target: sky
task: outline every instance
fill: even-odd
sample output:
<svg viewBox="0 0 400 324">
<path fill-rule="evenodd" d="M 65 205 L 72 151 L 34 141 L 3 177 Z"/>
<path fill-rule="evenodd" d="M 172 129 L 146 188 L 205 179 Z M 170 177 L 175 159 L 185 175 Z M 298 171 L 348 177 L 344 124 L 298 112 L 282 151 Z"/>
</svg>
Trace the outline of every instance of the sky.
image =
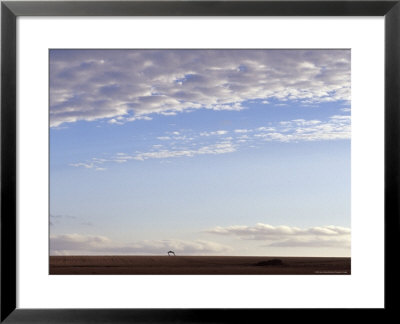
<svg viewBox="0 0 400 324">
<path fill-rule="evenodd" d="M 351 83 L 350 50 L 62 50 L 54 49 L 49 52 L 50 76 L 50 216 L 50 255 L 165 255 L 171 249 L 178 255 L 329 256 L 351 256 L 350 233 Z"/>
</svg>

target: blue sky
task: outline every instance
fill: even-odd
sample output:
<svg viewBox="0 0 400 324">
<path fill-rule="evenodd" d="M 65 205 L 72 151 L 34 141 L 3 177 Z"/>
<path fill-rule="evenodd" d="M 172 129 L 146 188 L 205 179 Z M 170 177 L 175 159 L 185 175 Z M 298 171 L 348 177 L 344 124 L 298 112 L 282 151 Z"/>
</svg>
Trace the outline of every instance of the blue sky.
<svg viewBox="0 0 400 324">
<path fill-rule="evenodd" d="M 50 50 L 50 254 L 164 254 L 171 249 L 182 255 L 265 255 L 350 256 L 350 128 L 350 51 L 346 50 Z"/>
</svg>

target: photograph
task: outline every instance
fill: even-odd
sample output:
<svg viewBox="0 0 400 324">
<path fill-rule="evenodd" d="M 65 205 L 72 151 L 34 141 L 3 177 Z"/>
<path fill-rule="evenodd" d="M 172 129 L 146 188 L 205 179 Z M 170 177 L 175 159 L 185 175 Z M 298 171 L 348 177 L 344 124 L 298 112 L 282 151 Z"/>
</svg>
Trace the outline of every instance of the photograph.
<svg viewBox="0 0 400 324">
<path fill-rule="evenodd" d="M 351 275 L 351 49 L 78 49 L 50 48 L 49 53 L 49 275 Z"/>
</svg>

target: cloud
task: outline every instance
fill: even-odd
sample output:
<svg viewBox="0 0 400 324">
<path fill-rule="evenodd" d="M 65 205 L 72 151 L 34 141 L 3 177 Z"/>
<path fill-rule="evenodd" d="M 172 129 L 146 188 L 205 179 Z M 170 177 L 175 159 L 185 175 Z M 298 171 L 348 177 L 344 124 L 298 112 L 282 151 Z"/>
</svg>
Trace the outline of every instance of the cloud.
<svg viewBox="0 0 400 324">
<path fill-rule="evenodd" d="M 70 166 L 77 167 L 82 167 L 88 169 L 93 169 L 97 171 L 103 171 L 107 169 L 100 166 L 107 162 L 120 163 L 124 163 L 131 160 L 142 161 L 150 159 L 165 159 L 183 157 L 193 157 L 199 155 L 215 155 L 231 153 L 236 151 L 236 145 L 229 141 L 224 141 L 213 144 L 200 146 L 192 149 L 166 149 L 161 145 L 152 145 L 152 151 L 144 152 L 138 152 L 134 154 L 118 153 L 109 159 L 102 159 L 92 158 L 91 162 L 77 163 L 71 163 Z"/>
<path fill-rule="evenodd" d="M 216 131 L 206 132 L 202 132 L 198 135 L 203 136 L 207 136 L 205 137 L 219 135 L 224 135 L 228 133 L 228 131 L 224 130 L 218 130 Z"/>
<path fill-rule="evenodd" d="M 75 216 L 68 215 L 52 214 L 51 212 L 49 220 L 50 226 L 53 226 L 68 223 L 72 223 L 89 226 L 94 226 L 94 224 L 93 223 L 82 219 Z"/>
<path fill-rule="evenodd" d="M 105 171 L 106 169 L 107 168 L 97 166 L 100 164 L 102 164 L 108 160 L 102 159 L 92 158 L 94 159 L 90 162 L 86 163 L 79 162 L 81 163 L 73 163 L 69 164 L 70 166 L 75 167 L 82 167 L 88 169 L 93 169 L 96 171 Z"/>
<path fill-rule="evenodd" d="M 128 254 L 166 254 L 167 251 L 172 250 L 178 254 L 205 254 L 226 252 L 232 249 L 227 246 L 213 242 L 200 240 L 188 241 L 171 239 L 169 240 L 153 240 L 139 241 L 128 244 L 113 241 L 107 237 L 98 235 L 66 234 L 59 235 L 50 235 L 50 255 L 105 255 Z"/>
<path fill-rule="evenodd" d="M 260 138 L 266 141 L 293 142 L 310 141 L 340 140 L 351 139 L 351 116 L 347 115 L 336 115 L 331 117 L 327 121 L 311 120 L 298 119 L 289 121 L 283 121 L 274 127 L 261 127 L 256 130 L 258 131 L 254 136 Z"/>
<path fill-rule="evenodd" d="M 251 130 L 245 129 L 235 129 L 234 132 L 237 133 L 246 133 L 251 132 Z"/>
<path fill-rule="evenodd" d="M 150 120 L 152 114 L 173 115 L 198 109 L 229 110 L 239 110 L 244 109 L 243 103 L 249 100 L 261 100 L 266 104 L 271 98 L 281 104 L 285 101 L 294 100 L 304 104 L 350 100 L 350 50 L 345 50 L 51 50 L 50 55 L 50 125 L 54 127 L 82 120 L 91 121 L 105 118 L 110 123 L 115 125 L 140 119 Z"/>
<path fill-rule="evenodd" d="M 157 150 L 159 151 L 141 153 L 131 156 L 131 159 L 137 160 L 158 159 L 170 158 L 181 157 L 192 157 L 196 155 L 213 155 L 231 153 L 236 151 L 235 147 L 232 143 L 228 142 L 222 142 L 215 144 L 201 147 L 197 149 L 189 150 Z"/>
<path fill-rule="evenodd" d="M 111 243 L 111 240 L 104 236 L 94 235 L 67 234 L 62 235 L 50 235 L 50 251 L 52 252 L 62 250 L 66 251 L 69 250 L 74 251 L 72 250 L 89 249 L 97 249 L 100 247 L 106 246 Z"/>
<path fill-rule="evenodd" d="M 117 119 L 113 118 L 107 121 L 109 122 L 107 123 L 111 124 L 115 124 L 120 125 L 124 123 L 118 121 Z"/>
<path fill-rule="evenodd" d="M 308 247 L 317 248 L 334 247 L 339 248 L 337 247 L 350 248 L 350 237 L 342 238 L 344 237 L 335 238 L 317 237 L 315 238 L 296 238 L 279 241 L 271 243 L 266 246 L 271 247 L 292 247 L 290 248 L 297 247 Z"/>
<path fill-rule="evenodd" d="M 255 143 L 261 144 L 267 142 L 285 142 L 287 143 L 298 142 L 336 140 L 346 140 L 351 138 L 351 116 L 347 115 L 333 115 L 325 121 L 298 119 L 293 120 L 276 122 L 271 125 L 257 127 L 253 129 L 235 129 L 230 132 L 226 130 L 221 130 L 202 132 L 195 134 L 192 131 L 185 135 L 184 131 L 174 131 L 165 133 L 169 136 L 159 136 L 154 139 L 161 141 L 163 144 L 152 144 L 147 151 L 137 152 L 133 154 L 120 152 L 115 155 L 108 158 L 93 158 L 84 162 L 70 163 L 70 166 L 96 170 L 97 171 L 105 171 L 104 163 L 125 163 L 132 160 L 143 161 L 150 159 L 165 159 L 183 157 L 192 157 L 200 155 L 216 155 L 236 152 L 246 145 L 250 147 Z M 207 138 L 208 143 L 204 143 L 196 140 Z M 227 137 L 228 132 L 231 136 Z"/>
<path fill-rule="evenodd" d="M 243 240 L 256 240 L 266 242 L 265 246 L 274 247 L 350 247 L 350 236 L 351 232 L 349 228 L 332 225 L 306 228 L 293 227 L 289 226 L 274 226 L 267 224 L 259 223 L 254 226 L 245 226 L 237 225 L 226 227 L 216 227 L 205 232 L 212 234 L 226 236 L 233 236 Z"/>
<path fill-rule="evenodd" d="M 95 164 L 93 162 L 91 163 L 85 163 L 79 162 L 81 163 L 71 163 L 70 166 L 77 167 L 81 167 L 89 169 L 95 168 Z"/>
</svg>

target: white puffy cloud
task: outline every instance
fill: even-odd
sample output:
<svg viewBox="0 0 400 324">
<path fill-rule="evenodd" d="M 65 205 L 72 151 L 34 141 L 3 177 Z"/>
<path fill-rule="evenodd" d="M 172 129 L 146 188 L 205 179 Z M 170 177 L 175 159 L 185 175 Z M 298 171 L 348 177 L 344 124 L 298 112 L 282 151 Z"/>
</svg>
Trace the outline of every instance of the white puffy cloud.
<svg viewBox="0 0 400 324">
<path fill-rule="evenodd" d="M 228 133 L 228 131 L 224 130 L 219 130 L 215 131 L 207 132 L 202 132 L 198 135 L 203 136 L 209 137 L 208 136 L 224 135 Z"/>
<path fill-rule="evenodd" d="M 153 240 L 139 241 L 127 244 L 125 243 L 115 242 L 107 237 L 99 235 L 66 234 L 50 235 L 50 255 L 100 255 L 133 254 L 163 254 L 172 249 L 176 254 L 195 254 L 199 255 L 203 254 L 218 253 L 229 251 L 232 249 L 228 246 L 213 242 L 200 240 L 188 241 L 172 239 L 166 240 Z"/>
<path fill-rule="evenodd" d="M 266 246 L 275 247 L 350 247 L 350 236 L 351 232 L 349 228 L 331 225 L 315 227 L 305 228 L 286 226 L 274 226 L 267 224 L 259 223 L 254 226 L 247 226 L 237 225 L 226 227 L 216 227 L 207 231 L 207 233 L 226 236 L 233 236 L 245 240 L 256 240 L 265 242 Z"/>
<path fill-rule="evenodd" d="M 237 133 L 247 133 L 251 131 L 247 129 L 246 129 L 235 129 L 234 132 Z"/>
<path fill-rule="evenodd" d="M 243 103 L 248 100 L 262 100 L 266 105 L 270 99 L 281 101 L 294 100 L 304 104 L 350 100 L 350 51 L 346 50 L 52 50 L 50 54 L 50 122 L 52 127 L 81 120 L 90 121 L 107 118 L 112 125 L 140 119 L 151 119 L 150 114 L 174 115 L 180 112 L 198 109 L 229 110 L 239 110 L 244 109 Z"/>
<path fill-rule="evenodd" d="M 261 138 L 266 141 L 294 142 L 307 141 L 341 140 L 351 138 L 351 117 L 347 115 L 337 115 L 330 117 L 328 121 L 310 120 L 299 119 L 288 121 L 283 121 L 274 127 L 261 127 L 257 129 L 257 133 L 253 137 Z"/>
</svg>

